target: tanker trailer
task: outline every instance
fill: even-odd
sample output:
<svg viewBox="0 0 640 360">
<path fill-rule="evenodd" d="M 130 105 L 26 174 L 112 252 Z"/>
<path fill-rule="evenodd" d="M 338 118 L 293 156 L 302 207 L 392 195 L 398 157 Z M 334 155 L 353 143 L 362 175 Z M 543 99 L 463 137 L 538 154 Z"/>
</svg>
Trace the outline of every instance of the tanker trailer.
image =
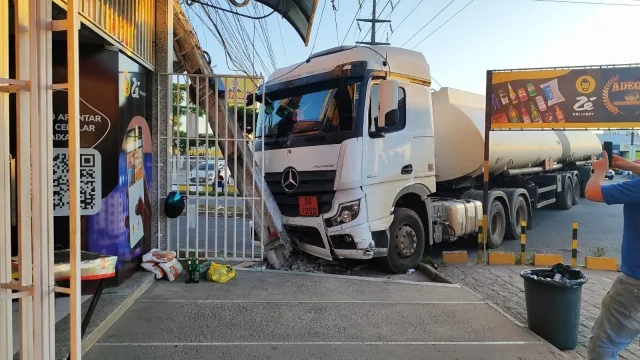
<svg viewBox="0 0 640 360">
<path fill-rule="evenodd" d="M 534 208 L 551 207 L 567 210 L 577 203 L 591 174 L 591 159 L 602 150 L 597 135 L 589 131 L 544 131 L 528 129 L 515 131 L 492 131 L 490 136 L 489 171 L 489 228 L 487 244 L 491 249 L 499 247 L 504 238 L 519 239 L 521 230 L 520 221 L 526 220 L 529 229 Z M 435 161 L 437 189 L 431 201 L 439 228 L 434 232 L 434 242 L 452 241 L 461 236 L 471 234 L 482 218 L 482 212 L 478 202 L 482 202 L 483 163 L 485 108 L 485 97 L 456 89 L 443 88 L 432 93 L 434 127 Z"/>
</svg>

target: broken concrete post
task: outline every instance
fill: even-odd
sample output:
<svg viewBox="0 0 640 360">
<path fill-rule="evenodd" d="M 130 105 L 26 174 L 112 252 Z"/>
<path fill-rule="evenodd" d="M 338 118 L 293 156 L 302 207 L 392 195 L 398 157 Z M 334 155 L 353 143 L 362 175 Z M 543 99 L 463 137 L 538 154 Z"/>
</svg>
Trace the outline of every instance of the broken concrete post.
<svg viewBox="0 0 640 360">
<path fill-rule="evenodd" d="M 253 153 L 248 147 L 236 146 L 237 140 L 244 141 L 244 136 L 236 124 L 234 115 L 230 113 L 224 98 L 217 98 L 218 94 L 210 87 L 208 95 L 206 90 L 208 78 L 189 77 L 189 74 L 198 74 L 214 76 L 210 65 L 206 62 L 194 30 L 185 15 L 179 2 L 174 0 L 174 46 L 177 60 L 182 66 L 193 85 L 199 82 L 198 97 L 201 108 L 215 109 L 209 115 L 208 121 L 217 138 L 222 137 L 229 140 L 218 142 L 218 146 L 227 160 L 227 164 L 234 164 L 237 157 L 238 170 L 236 175 L 234 166 L 228 166 L 235 181 L 236 186 L 246 198 L 264 198 L 264 220 L 260 217 L 252 218 L 256 235 L 263 244 L 268 262 L 277 269 L 281 267 L 292 249 L 290 238 L 283 225 L 282 215 L 275 201 L 260 172 L 253 166 L 254 162 Z M 261 210 L 260 201 L 248 201 L 250 213 L 259 213 Z M 217 121 L 214 120 L 217 111 Z M 259 237 L 264 233 L 264 238 Z"/>
</svg>

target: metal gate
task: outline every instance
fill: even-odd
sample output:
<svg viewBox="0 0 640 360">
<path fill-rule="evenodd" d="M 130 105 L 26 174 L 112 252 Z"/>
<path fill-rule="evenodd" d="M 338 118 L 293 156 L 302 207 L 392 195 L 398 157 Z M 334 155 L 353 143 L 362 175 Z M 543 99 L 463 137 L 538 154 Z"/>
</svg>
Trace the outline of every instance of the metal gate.
<svg viewBox="0 0 640 360">
<path fill-rule="evenodd" d="M 159 183 L 159 189 L 166 187 L 166 193 L 177 191 L 186 197 L 185 211 L 176 219 L 168 219 L 166 233 L 167 249 L 176 251 L 181 259 L 195 256 L 201 259 L 263 260 L 264 246 L 260 239 L 266 238 L 260 229 L 254 230 L 252 219 L 264 219 L 264 200 L 256 191 L 257 181 L 264 181 L 264 167 L 253 159 L 255 126 L 260 126 L 258 106 L 264 99 L 255 94 L 264 79 L 256 76 L 181 74 L 159 74 L 159 84 L 167 84 L 168 113 L 170 118 L 165 137 L 158 126 L 158 153 L 166 146 L 168 165 L 158 167 L 158 180 L 164 179 L 159 172 L 166 171 L 166 184 Z M 160 189 L 159 197 L 164 196 Z"/>
</svg>

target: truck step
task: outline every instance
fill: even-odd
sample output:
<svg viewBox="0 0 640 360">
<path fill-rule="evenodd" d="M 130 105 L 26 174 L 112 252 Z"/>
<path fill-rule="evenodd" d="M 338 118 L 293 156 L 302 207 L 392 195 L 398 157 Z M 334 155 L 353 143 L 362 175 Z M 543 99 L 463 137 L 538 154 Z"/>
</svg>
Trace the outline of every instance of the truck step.
<svg viewBox="0 0 640 360">
<path fill-rule="evenodd" d="M 556 200 L 555 198 L 551 198 L 553 199 L 546 200 L 536 203 L 536 209 L 539 209 L 545 206 L 556 202 Z"/>
<path fill-rule="evenodd" d="M 555 191 L 557 187 L 556 185 L 551 185 L 546 187 L 538 188 L 538 193 L 542 193 L 551 191 Z"/>
</svg>

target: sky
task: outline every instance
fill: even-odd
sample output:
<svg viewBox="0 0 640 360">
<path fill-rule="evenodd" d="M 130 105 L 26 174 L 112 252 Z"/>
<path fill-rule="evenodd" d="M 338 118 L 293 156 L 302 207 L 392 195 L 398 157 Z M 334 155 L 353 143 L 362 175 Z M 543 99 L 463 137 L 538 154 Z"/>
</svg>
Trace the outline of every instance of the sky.
<svg viewBox="0 0 640 360">
<path fill-rule="evenodd" d="M 443 86 L 484 94 L 487 70 L 550 67 L 640 63 L 640 54 L 638 22 L 640 18 L 640 0 L 582 0 L 607 4 L 584 4 L 561 2 L 526 0 L 476 0 L 449 21 L 447 20 L 471 1 L 468 0 L 416 0 L 377 0 L 378 13 L 386 6 L 379 18 L 390 18 L 393 34 L 385 24 L 377 33 L 377 41 L 385 41 L 389 35 L 391 45 L 422 51 L 430 65 L 436 89 Z M 360 22 L 361 32 L 355 22 L 347 33 L 361 2 L 363 6 L 358 18 L 371 17 L 372 0 L 319 0 L 309 45 L 305 47 L 303 40 L 285 20 L 275 13 L 264 20 L 278 68 L 304 61 L 311 53 L 337 46 L 345 39 L 344 45 L 353 45 L 356 40 L 362 40 L 370 25 Z M 235 74 L 233 64 L 227 65 L 224 49 L 215 37 L 210 20 L 203 22 L 197 17 L 198 5 L 191 7 L 183 4 L 203 48 L 210 54 L 216 74 Z M 255 25 L 257 36 L 261 35 L 260 24 L 255 20 L 241 19 L 250 38 L 255 40 L 254 45 L 244 42 L 245 49 L 264 59 L 264 68 L 258 65 L 256 71 L 266 77 L 274 71 L 263 42 L 253 37 Z M 228 0 L 205 0 L 219 6 L 229 8 Z M 254 8 L 251 4 L 244 8 L 232 9 L 246 14 L 248 8 L 254 15 Z M 260 11 L 267 14 L 271 10 L 258 4 Z M 440 11 L 433 21 L 417 32 Z M 223 36 L 227 39 L 229 31 L 222 30 Z M 611 4 L 625 4 L 629 6 L 616 6 Z M 338 8 L 334 12 L 332 3 Z M 235 28 L 236 34 L 242 30 Z"/>
</svg>

